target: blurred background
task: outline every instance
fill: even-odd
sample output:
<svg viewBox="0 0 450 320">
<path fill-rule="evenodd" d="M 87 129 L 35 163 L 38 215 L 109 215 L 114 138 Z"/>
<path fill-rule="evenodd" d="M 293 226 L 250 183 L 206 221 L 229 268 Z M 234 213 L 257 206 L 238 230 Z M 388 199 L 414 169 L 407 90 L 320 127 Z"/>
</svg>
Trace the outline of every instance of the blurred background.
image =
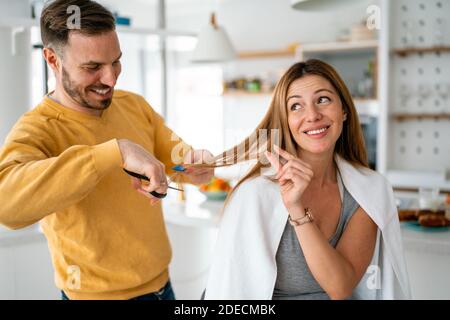
<svg viewBox="0 0 450 320">
<path fill-rule="evenodd" d="M 350 90 L 360 117 L 371 167 L 385 175 L 393 185 L 402 222 L 402 234 L 414 299 L 450 299 L 450 222 L 448 197 L 450 183 L 450 0 L 343 0 L 337 1 L 311 0 L 101 0 L 115 14 L 123 55 L 122 62 L 123 70 L 116 87 L 142 94 L 173 130 L 196 148 L 206 148 L 216 154 L 237 143 L 254 129 L 267 111 L 275 84 L 287 68 L 295 62 L 311 58 L 319 58 L 332 64 L 342 76 Z M 186 193 L 164 199 L 165 217 L 174 252 L 170 275 L 178 299 L 199 299 L 204 287 L 223 202 L 223 196 L 248 168 L 248 164 L 217 171 L 217 178 L 200 189 L 185 185 Z M 21 115 L 34 107 L 55 85 L 54 77 L 43 59 L 38 20 L 45 0 L 0 0 L 0 144 Z M 13 232 L 0 227 L 0 299 L 59 299 L 59 293 L 54 284 L 52 267 L 45 238 L 37 226 Z"/>
</svg>

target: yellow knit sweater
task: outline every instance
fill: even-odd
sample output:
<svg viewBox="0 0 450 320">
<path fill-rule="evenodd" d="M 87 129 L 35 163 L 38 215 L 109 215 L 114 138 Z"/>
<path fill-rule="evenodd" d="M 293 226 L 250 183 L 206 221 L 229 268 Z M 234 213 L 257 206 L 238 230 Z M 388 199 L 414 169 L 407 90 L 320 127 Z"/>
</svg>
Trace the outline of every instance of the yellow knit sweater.
<svg viewBox="0 0 450 320">
<path fill-rule="evenodd" d="M 171 257 L 171 250 L 166 231 L 160 204 L 151 207 L 149 200 L 134 190 L 127 175 L 122 170 L 122 159 L 117 140 L 124 138 L 141 145 L 170 169 L 173 165 L 171 155 L 173 148 L 183 146 L 179 154 L 181 158 L 189 147 L 172 139 L 172 131 L 165 126 L 161 117 L 139 96 L 128 92 L 116 90 L 111 106 L 99 117 L 92 116 L 69 109 L 46 97 L 37 107 L 23 116 L 10 132 L 0 153 L 0 223 L 12 229 L 22 228 L 39 221 L 48 241 L 56 276 L 56 285 L 72 299 L 126 299 L 158 290 L 168 281 L 168 267 Z"/>
</svg>

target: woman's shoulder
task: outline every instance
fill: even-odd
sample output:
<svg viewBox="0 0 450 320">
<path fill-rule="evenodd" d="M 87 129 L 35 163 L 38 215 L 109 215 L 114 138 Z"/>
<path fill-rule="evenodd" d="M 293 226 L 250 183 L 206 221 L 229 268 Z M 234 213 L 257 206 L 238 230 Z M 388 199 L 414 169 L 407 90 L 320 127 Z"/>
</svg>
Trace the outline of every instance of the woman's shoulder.
<svg viewBox="0 0 450 320">
<path fill-rule="evenodd" d="M 259 176 L 252 177 L 245 180 L 245 181 L 240 184 L 236 191 L 239 190 L 261 190 L 272 189 L 276 187 L 278 185 L 267 176 L 261 175 L 257 175 Z"/>
<path fill-rule="evenodd" d="M 337 157 L 338 161 L 338 166 L 340 174 L 345 178 L 352 178 L 352 180 L 360 180 L 365 182 L 367 187 L 373 186 L 374 187 L 384 187 L 391 188 L 390 184 L 387 178 L 381 173 L 370 168 L 359 165 L 356 165 L 340 157 Z"/>
<path fill-rule="evenodd" d="M 355 169 L 359 170 L 359 171 L 365 176 L 369 179 L 371 184 L 374 186 L 378 187 L 382 187 L 384 189 L 392 189 L 391 185 L 389 181 L 384 175 L 379 172 L 369 168 L 365 167 L 359 167 Z"/>
<path fill-rule="evenodd" d="M 274 182 L 265 176 L 256 176 L 245 180 L 232 193 L 224 209 L 224 217 L 228 217 L 227 220 L 237 216 L 248 218 L 260 219 L 259 217 L 270 215 L 276 212 L 280 212 L 284 207 L 282 201 L 278 183 Z M 241 215 L 244 211 L 246 215 Z"/>
<path fill-rule="evenodd" d="M 249 178 L 242 182 L 233 192 L 237 197 L 244 197 L 249 200 L 251 199 L 266 200 L 271 199 L 274 195 L 279 194 L 279 189 L 278 184 L 273 181 L 268 177 L 263 175 L 259 175 L 254 177 Z"/>
</svg>

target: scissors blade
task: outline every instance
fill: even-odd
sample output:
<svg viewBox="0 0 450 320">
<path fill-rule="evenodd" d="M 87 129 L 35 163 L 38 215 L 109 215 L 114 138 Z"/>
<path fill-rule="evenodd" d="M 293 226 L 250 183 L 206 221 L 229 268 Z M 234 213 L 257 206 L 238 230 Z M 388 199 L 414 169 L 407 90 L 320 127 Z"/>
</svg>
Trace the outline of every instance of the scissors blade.
<svg viewBox="0 0 450 320">
<path fill-rule="evenodd" d="M 184 190 L 174 187 L 170 186 L 168 186 L 168 188 L 182 192 L 184 191 Z"/>
</svg>

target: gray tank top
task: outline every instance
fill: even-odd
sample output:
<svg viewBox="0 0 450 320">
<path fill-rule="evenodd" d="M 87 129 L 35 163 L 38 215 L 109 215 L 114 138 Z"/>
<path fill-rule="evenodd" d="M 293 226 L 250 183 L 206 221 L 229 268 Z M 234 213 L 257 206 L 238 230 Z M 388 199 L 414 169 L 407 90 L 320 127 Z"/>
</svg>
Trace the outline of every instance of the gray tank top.
<svg viewBox="0 0 450 320">
<path fill-rule="evenodd" d="M 307 264 L 293 226 L 287 222 L 276 254 L 277 274 L 276 282 L 272 298 L 275 300 L 326 300 L 330 298 L 314 278 Z M 332 246 L 336 246 L 351 217 L 359 206 L 342 183 L 338 173 L 338 183 L 342 202 L 340 216 L 335 233 L 329 241 Z"/>
</svg>

